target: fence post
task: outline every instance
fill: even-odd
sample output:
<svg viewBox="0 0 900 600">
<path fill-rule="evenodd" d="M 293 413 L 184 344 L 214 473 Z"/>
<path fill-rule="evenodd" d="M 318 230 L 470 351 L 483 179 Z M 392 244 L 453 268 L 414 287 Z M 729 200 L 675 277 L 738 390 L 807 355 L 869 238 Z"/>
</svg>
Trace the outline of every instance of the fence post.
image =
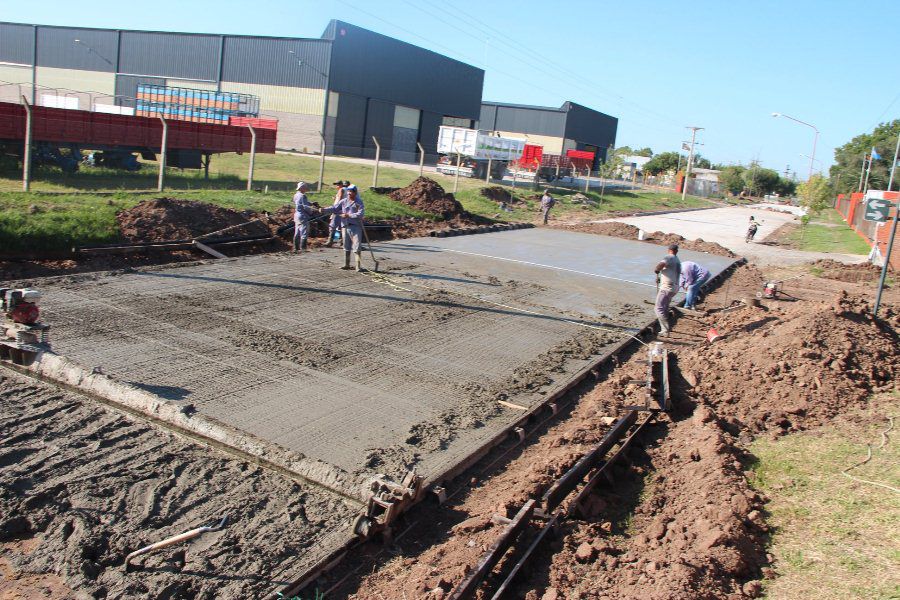
<svg viewBox="0 0 900 600">
<path fill-rule="evenodd" d="M 453 194 L 457 193 L 461 164 L 461 154 L 457 151 L 457 156 L 456 171 L 454 181 Z"/>
<path fill-rule="evenodd" d="M 32 107 L 26 99 L 24 95 L 21 95 L 26 112 L 26 124 L 25 137 L 23 151 L 23 191 L 27 192 L 30 191 L 31 171 L 31 145 L 33 128 L 32 117 Z"/>
<path fill-rule="evenodd" d="M 161 148 L 159 166 L 158 184 L 157 191 L 161 193 L 164 189 L 165 181 L 165 174 L 167 150 L 167 142 L 168 126 L 164 117 L 160 113 L 159 118 L 162 124 L 162 133 Z"/>
<path fill-rule="evenodd" d="M 587 194 L 589 190 L 590 182 L 590 168 L 589 166 L 586 170 L 585 192 Z"/>
<path fill-rule="evenodd" d="M 375 166 L 374 164 L 373 180 L 372 187 L 377 187 L 378 173 L 379 169 L 380 157 L 380 145 L 376 137 L 372 136 L 373 141 L 376 145 Z"/>
<path fill-rule="evenodd" d="M 321 143 L 320 148 L 320 162 L 319 175 L 317 183 L 317 192 L 321 192 L 323 190 L 324 182 L 325 158 L 326 154 L 326 139 L 324 133 L 320 132 Z"/>
<path fill-rule="evenodd" d="M 490 184 L 491 175 L 492 163 L 492 158 L 489 158 L 486 172 L 485 181 L 488 184 Z"/>
<path fill-rule="evenodd" d="M 419 168 L 419 177 L 423 177 L 424 164 L 425 154 L 424 149 L 421 144 L 417 141 L 417 146 L 420 153 Z"/>
<path fill-rule="evenodd" d="M 251 135 L 251 140 L 250 161 L 247 186 L 247 191 L 252 191 L 253 180 L 255 164 L 256 142 L 256 132 L 252 125 L 248 125 Z"/>
</svg>

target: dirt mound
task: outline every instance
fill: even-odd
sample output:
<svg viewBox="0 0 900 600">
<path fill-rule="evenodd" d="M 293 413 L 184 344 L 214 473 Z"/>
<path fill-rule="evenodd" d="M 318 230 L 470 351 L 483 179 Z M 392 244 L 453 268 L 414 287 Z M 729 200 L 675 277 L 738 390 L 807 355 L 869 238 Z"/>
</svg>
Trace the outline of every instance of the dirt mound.
<svg viewBox="0 0 900 600">
<path fill-rule="evenodd" d="M 390 198 L 422 211 L 439 215 L 446 219 L 466 214 L 462 206 L 452 194 L 448 193 L 435 181 L 425 177 L 419 177 L 409 185 L 390 194 Z"/>
<path fill-rule="evenodd" d="M 129 209 L 118 212 L 116 218 L 123 237 L 131 242 L 157 242 L 179 240 L 188 240 L 198 236 L 236 225 L 246 224 L 229 231 L 224 236 L 264 235 L 269 233 L 268 227 L 259 222 L 250 222 L 257 216 L 249 211 L 239 212 L 209 203 L 176 199 L 163 197 L 145 201 Z"/>
<path fill-rule="evenodd" d="M 863 403 L 875 391 L 890 391 L 900 371 L 900 348 L 897 330 L 900 325 L 900 316 L 887 306 L 883 315 L 888 324 L 876 322 L 871 315 L 871 308 L 865 299 L 841 292 L 833 302 L 805 302 L 796 306 L 746 309 L 723 316 L 716 322 L 723 339 L 679 357 L 679 369 L 686 387 L 685 393 L 713 407 L 735 432 L 742 429 L 779 434 L 823 424 L 849 406 Z"/>
<path fill-rule="evenodd" d="M 688 240 L 678 234 L 668 234 L 660 231 L 649 233 L 645 232 L 643 241 L 665 246 L 676 243 L 683 249 L 730 257 L 736 256 L 733 252 L 715 242 L 708 242 L 701 239 L 693 240 Z M 628 224 L 613 221 L 600 223 L 578 223 L 566 224 L 561 227 L 569 230 L 634 240 L 638 239 L 639 228 Z"/>
<path fill-rule="evenodd" d="M 501 186 L 481 187 L 480 193 L 482 196 L 496 202 L 504 202 L 508 203 L 514 200 L 514 198 L 510 192 Z"/>
<path fill-rule="evenodd" d="M 760 570 L 766 564 L 765 547 L 766 528 L 761 513 L 763 499 L 749 487 L 742 473 L 739 453 L 710 410 L 700 407 L 692 418 L 672 425 L 662 443 L 649 451 L 649 467 L 653 469 L 653 485 L 647 487 L 632 515 L 627 536 L 621 536 L 617 525 L 602 521 L 574 524 L 553 562 L 544 594 L 561 598 L 682 599 L 758 596 Z M 612 491 L 593 498 L 595 505 L 613 507 L 624 500 Z M 525 598 L 542 598 L 537 590 L 532 590 Z"/>
<path fill-rule="evenodd" d="M 857 283 L 878 281 L 882 268 L 870 263 L 848 264 L 841 263 L 830 259 L 820 259 L 811 264 L 811 268 L 812 272 L 820 277 L 839 281 Z"/>
</svg>

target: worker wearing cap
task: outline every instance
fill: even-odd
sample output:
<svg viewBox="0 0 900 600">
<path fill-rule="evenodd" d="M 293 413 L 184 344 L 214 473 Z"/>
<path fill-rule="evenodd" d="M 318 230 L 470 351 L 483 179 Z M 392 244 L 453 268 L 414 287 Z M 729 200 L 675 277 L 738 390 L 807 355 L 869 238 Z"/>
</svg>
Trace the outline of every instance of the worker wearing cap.
<svg viewBox="0 0 900 600">
<path fill-rule="evenodd" d="M 551 195 L 549 189 L 546 189 L 541 199 L 541 206 L 543 221 L 544 225 L 548 224 L 548 219 L 551 208 L 555 205 L 556 201 Z"/>
<path fill-rule="evenodd" d="M 350 256 L 351 252 L 355 253 L 356 270 L 361 272 L 361 243 L 363 232 L 364 205 L 362 200 L 359 196 L 357 186 L 351 184 L 345 188 L 347 194 L 341 201 L 330 208 L 323 210 L 336 215 L 340 218 L 342 240 L 345 254 L 344 266 L 340 268 L 346 270 L 350 269 Z"/>
<path fill-rule="evenodd" d="M 694 309 L 699 298 L 701 288 L 710 278 L 710 273 L 707 269 L 692 261 L 682 261 L 681 266 L 680 285 L 686 292 L 685 308 Z"/>
<path fill-rule="evenodd" d="M 296 252 L 306 249 L 309 231 L 310 218 L 317 213 L 317 205 L 309 202 L 306 193 L 309 189 L 307 183 L 300 181 L 296 187 L 296 192 L 292 199 L 295 207 L 294 218 L 294 222 L 295 226 L 293 240 L 293 251 Z"/>
<path fill-rule="evenodd" d="M 679 248 L 677 244 L 673 244 L 668 247 L 668 253 L 656 266 L 654 270 L 657 276 L 657 295 L 655 309 L 661 328 L 660 337 L 668 337 L 670 330 L 668 315 L 671 301 L 677 292 L 681 274 L 682 266 L 677 256 Z"/>
<path fill-rule="evenodd" d="M 333 203 L 333 207 L 337 207 L 347 195 L 346 189 L 350 184 L 350 182 L 345 180 L 338 180 L 332 183 L 336 187 L 336 191 Z M 332 214 L 329 221 L 328 242 L 327 240 L 326 247 L 331 247 L 333 243 L 335 234 L 341 227 L 340 218 L 339 214 Z"/>
</svg>

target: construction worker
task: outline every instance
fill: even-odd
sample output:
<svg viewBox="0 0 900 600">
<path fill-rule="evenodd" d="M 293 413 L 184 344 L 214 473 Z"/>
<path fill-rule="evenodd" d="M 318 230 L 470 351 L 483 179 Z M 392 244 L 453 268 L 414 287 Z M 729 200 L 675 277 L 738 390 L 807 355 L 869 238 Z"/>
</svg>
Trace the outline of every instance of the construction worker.
<svg viewBox="0 0 900 600">
<path fill-rule="evenodd" d="M 545 189 L 544 193 L 541 199 L 541 206 L 543 221 L 544 225 L 548 224 L 548 219 L 551 208 L 555 205 L 556 201 L 551 195 L 549 189 Z"/>
<path fill-rule="evenodd" d="M 350 185 L 345 188 L 347 193 L 340 203 L 336 203 L 333 207 L 324 209 L 324 212 L 332 213 L 339 216 L 344 251 L 345 255 L 344 264 L 341 269 L 350 270 L 350 256 L 351 252 L 355 253 L 355 263 L 357 271 L 362 271 L 361 262 L 361 242 L 363 235 L 364 204 L 358 193 L 356 185 Z"/>
<path fill-rule="evenodd" d="M 710 273 L 707 269 L 692 261 L 682 261 L 681 266 L 680 285 L 686 292 L 685 308 L 694 309 L 699 298 L 701 288 L 710 278 Z"/>
<path fill-rule="evenodd" d="M 747 243 L 751 242 L 754 238 L 757 232 L 759 224 L 755 220 L 752 214 L 749 219 L 749 225 L 745 240 L 746 244 Z"/>
<path fill-rule="evenodd" d="M 293 197 L 293 202 L 295 206 L 294 221 L 293 251 L 296 253 L 303 250 L 306 250 L 309 231 L 310 218 L 318 212 L 318 203 L 310 203 L 306 195 L 309 187 L 306 182 L 301 181 L 297 183 L 295 195 Z"/>
<path fill-rule="evenodd" d="M 677 256 L 679 248 L 678 244 L 668 245 L 668 253 L 656 266 L 654 270 L 657 278 L 657 293 L 655 309 L 661 328 L 660 337 L 669 337 L 670 327 L 668 316 L 670 304 L 677 292 L 681 274 L 681 263 Z"/>
<path fill-rule="evenodd" d="M 350 184 L 350 182 L 345 180 L 336 180 L 333 184 L 336 188 L 336 192 L 333 203 L 333 207 L 337 207 L 346 196 L 346 189 Z M 326 247 L 331 247 L 333 243 L 335 234 L 341 227 L 340 222 L 340 218 L 338 214 L 332 214 L 329 221 L 328 238 L 326 245 Z"/>
</svg>

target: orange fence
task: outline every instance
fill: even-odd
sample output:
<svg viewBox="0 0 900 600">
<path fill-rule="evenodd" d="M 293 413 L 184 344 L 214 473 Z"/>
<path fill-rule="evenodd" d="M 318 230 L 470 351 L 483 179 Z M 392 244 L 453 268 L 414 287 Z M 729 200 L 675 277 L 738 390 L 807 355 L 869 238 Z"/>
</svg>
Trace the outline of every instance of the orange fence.
<svg viewBox="0 0 900 600">
<path fill-rule="evenodd" d="M 861 193 L 853 193 L 849 195 L 842 194 L 837 197 L 835 207 L 850 227 L 858 234 L 872 247 L 877 246 L 883 257 L 886 253 L 892 225 L 892 221 L 900 192 L 884 192 L 884 199 L 892 202 L 894 206 L 891 210 L 889 220 L 883 224 L 864 220 L 865 196 Z M 890 264 L 893 270 L 900 269 L 900 241 L 896 237 L 890 260 Z"/>
</svg>

